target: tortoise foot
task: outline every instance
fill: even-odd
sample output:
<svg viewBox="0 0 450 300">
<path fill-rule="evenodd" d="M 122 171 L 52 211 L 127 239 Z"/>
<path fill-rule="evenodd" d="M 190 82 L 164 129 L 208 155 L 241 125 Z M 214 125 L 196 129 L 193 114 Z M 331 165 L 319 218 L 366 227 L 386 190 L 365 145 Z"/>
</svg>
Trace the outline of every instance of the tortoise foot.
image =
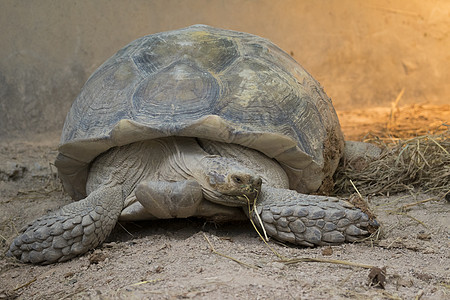
<svg viewBox="0 0 450 300">
<path fill-rule="evenodd" d="M 122 195 L 120 189 L 109 188 L 105 188 L 93 192 L 86 198 L 80 201 L 69 204 L 54 213 L 43 216 L 33 222 L 22 229 L 22 233 L 14 239 L 7 254 L 9 256 L 13 256 L 19 259 L 23 262 L 38 264 L 46 264 L 64 261 L 86 252 L 102 243 L 115 225 L 122 206 Z"/>
<path fill-rule="evenodd" d="M 326 245 L 330 245 L 357 241 L 369 235 L 369 229 L 379 227 L 377 220 L 370 220 L 368 215 L 359 209 L 344 201 L 331 197 L 300 194 L 294 191 L 288 190 L 270 188 L 270 191 L 264 189 L 262 200 L 258 205 L 252 216 L 256 224 L 260 224 L 255 214 L 258 213 L 265 229 L 268 235 L 279 240 L 305 246 Z"/>
</svg>

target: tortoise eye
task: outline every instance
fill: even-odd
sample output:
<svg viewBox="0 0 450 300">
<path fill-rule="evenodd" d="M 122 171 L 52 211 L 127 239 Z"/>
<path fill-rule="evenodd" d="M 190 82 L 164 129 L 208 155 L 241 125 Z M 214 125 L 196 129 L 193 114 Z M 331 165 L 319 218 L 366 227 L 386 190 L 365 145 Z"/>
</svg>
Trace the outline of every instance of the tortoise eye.
<svg viewBox="0 0 450 300">
<path fill-rule="evenodd" d="M 242 179 L 241 178 L 237 176 L 233 176 L 232 178 L 235 182 L 239 184 L 242 183 Z"/>
</svg>

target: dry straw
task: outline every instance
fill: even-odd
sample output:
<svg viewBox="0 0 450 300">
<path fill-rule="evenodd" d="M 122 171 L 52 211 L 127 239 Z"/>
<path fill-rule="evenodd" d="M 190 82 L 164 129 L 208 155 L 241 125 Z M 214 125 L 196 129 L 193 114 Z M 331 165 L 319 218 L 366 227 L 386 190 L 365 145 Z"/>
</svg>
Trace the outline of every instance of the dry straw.
<svg viewBox="0 0 450 300">
<path fill-rule="evenodd" d="M 350 194 L 354 192 L 353 183 L 362 195 L 385 194 L 409 191 L 417 191 L 429 193 L 436 195 L 440 198 L 450 196 L 450 129 L 435 135 L 425 135 L 407 139 L 384 139 L 376 136 L 365 140 L 377 144 L 382 150 L 382 155 L 377 159 L 366 163 L 365 167 L 361 168 L 361 164 L 355 165 L 350 162 L 343 162 L 336 173 L 335 194 Z"/>
</svg>

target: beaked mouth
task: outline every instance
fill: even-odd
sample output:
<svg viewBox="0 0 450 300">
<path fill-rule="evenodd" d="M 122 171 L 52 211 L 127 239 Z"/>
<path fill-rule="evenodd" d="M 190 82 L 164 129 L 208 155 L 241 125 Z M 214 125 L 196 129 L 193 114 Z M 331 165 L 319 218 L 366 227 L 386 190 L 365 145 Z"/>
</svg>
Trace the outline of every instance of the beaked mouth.
<svg viewBox="0 0 450 300">
<path fill-rule="evenodd" d="M 238 200 L 242 201 L 245 204 L 250 203 L 250 205 L 253 205 L 255 203 L 259 193 L 258 191 L 255 191 L 253 192 L 237 196 Z"/>
</svg>

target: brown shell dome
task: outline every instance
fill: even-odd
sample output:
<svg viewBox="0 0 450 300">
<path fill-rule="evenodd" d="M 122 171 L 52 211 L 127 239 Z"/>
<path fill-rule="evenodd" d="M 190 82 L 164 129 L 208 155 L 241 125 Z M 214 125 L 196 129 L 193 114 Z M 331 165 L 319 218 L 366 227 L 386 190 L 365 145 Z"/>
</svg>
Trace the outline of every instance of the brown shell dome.
<svg viewBox="0 0 450 300">
<path fill-rule="evenodd" d="M 314 192 L 319 188 L 325 178 L 332 176 L 342 153 L 343 139 L 338 120 L 331 102 L 318 83 L 292 58 L 268 40 L 249 34 L 215 28 L 203 25 L 196 25 L 187 28 L 145 36 L 132 42 L 109 59 L 91 75 L 68 113 L 63 130 L 56 164 L 66 189 L 75 199 L 84 198 L 87 174 L 90 162 L 97 156 L 110 148 L 142 140 L 173 136 L 189 136 L 239 144 L 255 149 L 277 160 L 287 172 L 290 179 L 291 188 L 303 193 Z"/>
</svg>

